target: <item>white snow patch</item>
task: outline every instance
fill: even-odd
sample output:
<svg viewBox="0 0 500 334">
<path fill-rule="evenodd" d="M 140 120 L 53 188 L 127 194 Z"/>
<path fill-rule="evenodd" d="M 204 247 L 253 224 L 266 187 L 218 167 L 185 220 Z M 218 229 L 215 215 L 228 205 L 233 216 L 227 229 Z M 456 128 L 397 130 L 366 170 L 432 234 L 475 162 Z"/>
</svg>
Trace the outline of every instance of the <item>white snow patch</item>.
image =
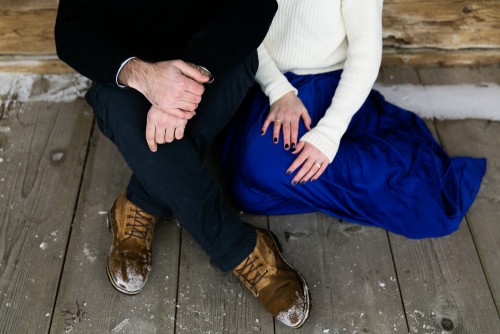
<svg viewBox="0 0 500 334">
<path fill-rule="evenodd" d="M 97 256 L 94 256 L 93 254 L 88 247 L 86 243 L 85 242 L 83 251 L 88 260 L 92 263 L 97 259 Z"/>
<path fill-rule="evenodd" d="M 42 242 L 39 246 L 42 250 L 45 250 L 47 248 L 48 244 L 46 242 Z"/>
<path fill-rule="evenodd" d="M 400 85 L 391 85 L 375 84 L 374 88 L 384 95 L 387 101 L 413 112 L 424 118 L 453 119 L 461 119 L 472 118 L 481 119 L 500 120 L 500 85 L 493 83 L 485 83 L 478 85 L 469 84 L 455 85 L 429 85 L 429 86 L 406 84 Z"/>
<path fill-rule="evenodd" d="M 0 96 L 3 103 L 7 106 L 14 101 L 22 102 L 33 101 L 60 102 L 67 102 L 72 101 L 79 97 L 82 97 L 90 85 L 90 81 L 79 74 L 54 74 L 50 75 L 28 74 L 0 73 Z M 43 81 L 43 87 L 36 87 Z"/>
</svg>

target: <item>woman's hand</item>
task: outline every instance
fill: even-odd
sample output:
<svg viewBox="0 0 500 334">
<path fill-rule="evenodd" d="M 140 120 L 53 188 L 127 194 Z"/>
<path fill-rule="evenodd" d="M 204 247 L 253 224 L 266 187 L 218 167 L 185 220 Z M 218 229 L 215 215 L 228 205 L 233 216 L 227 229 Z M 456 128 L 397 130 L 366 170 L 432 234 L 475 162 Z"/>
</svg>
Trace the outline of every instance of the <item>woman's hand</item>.
<svg viewBox="0 0 500 334">
<path fill-rule="evenodd" d="M 292 180 L 292 185 L 296 185 L 298 183 L 303 184 L 310 180 L 315 181 L 320 177 L 327 167 L 329 163 L 329 158 L 313 145 L 306 142 L 302 141 L 298 143 L 293 154 L 298 154 L 297 158 L 293 162 L 288 169 L 286 173 L 291 174 L 295 172 L 300 166 L 302 166 L 298 171 Z"/>
<path fill-rule="evenodd" d="M 301 117 L 307 130 L 310 130 L 311 120 L 307 110 L 300 99 L 296 96 L 294 92 L 289 92 L 280 98 L 271 105 L 268 117 L 266 119 L 261 130 L 261 134 L 264 135 L 272 122 L 274 122 L 273 135 L 273 141 L 276 145 L 279 141 L 281 126 L 283 129 L 283 144 L 286 151 L 290 148 L 294 149 L 297 143 L 299 123 Z"/>
</svg>

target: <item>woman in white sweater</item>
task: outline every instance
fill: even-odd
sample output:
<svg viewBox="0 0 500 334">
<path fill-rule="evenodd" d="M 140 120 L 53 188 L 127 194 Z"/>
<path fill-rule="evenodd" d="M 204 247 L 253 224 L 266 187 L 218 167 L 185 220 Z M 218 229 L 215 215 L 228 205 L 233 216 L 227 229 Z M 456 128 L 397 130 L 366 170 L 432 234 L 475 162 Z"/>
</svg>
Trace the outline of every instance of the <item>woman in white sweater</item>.
<svg viewBox="0 0 500 334">
<path fill-rule="evenodd" d="M 242 117 L 236 120 L 229 131 L 224 152 L 224 166 L 237 202 L 245 211 L 266 214 L 285 214 L 321 211 L 346 220 L 381 227 L 414 238 L 446 235 L 454 231 L 476 195 L 486 167 L 484 159 L 460 158 L 450 159 L 435 141 L 423 122 L 416 115 L 386 102 L 381 95 L 372 90 L 380 66 L 382 51 L 382 0 L 278 0 L 279 8 L 266 38 L 258 50 L 260 63 L 256 78 L 258 85 L 249 95 L 242 109 Z"/>
</svg>

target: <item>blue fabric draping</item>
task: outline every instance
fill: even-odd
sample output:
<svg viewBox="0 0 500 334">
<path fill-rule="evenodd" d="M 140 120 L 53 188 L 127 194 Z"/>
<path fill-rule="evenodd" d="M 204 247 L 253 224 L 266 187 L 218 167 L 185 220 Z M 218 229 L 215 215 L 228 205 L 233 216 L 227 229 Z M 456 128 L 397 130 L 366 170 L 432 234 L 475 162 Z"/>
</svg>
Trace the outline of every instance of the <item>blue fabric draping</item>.
<svg viewBox="0 0 500 334">
<path fill-rule="evenodd" d="M 317 181 L 295 186 L 290 185 L 293 175 L 286 175 L 286 170 L 297 156 L 283 149 L 282 138 L 279 144 L 272 143 L 272 125 L 264 136 L 259 133 L 269 110 L 269 100 L 256 85 L 249 93 L 238 116 L 229 127 L 223 149 L 223 168 L 236 203 L 244 211 L 267 215 L 304 213 L 319 211 L 347 221 L 379 227 L 412 238 L 436 237 L 446 235 L 456 230 L 479 190 L 481 181 L 486 169 L 486 160 L 482 158 L 458 157 L 450 158 L 435 140 L 425 124 L 417 115 L 385 101 L 381 94 L 373 90 L 358 112 L 354 115 L 346 132 L 341 141 L 336 157 Z M 314 126 L 321 118 L 329 106 L 340 79 L 341 70 L 317 75 L 297 75 L 287 72 L 286 77 L 298 91 L 298 95 L 309 112 Z M 301 121 L 298 138 L 307 131 Z"/>
</svg>

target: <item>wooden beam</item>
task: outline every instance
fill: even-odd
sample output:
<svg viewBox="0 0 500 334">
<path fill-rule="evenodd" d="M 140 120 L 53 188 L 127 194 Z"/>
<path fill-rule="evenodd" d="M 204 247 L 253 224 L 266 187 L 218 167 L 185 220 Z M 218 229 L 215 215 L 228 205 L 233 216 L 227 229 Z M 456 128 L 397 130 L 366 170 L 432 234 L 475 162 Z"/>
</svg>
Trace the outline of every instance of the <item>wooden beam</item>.
<svg viewBox="0 0 500 334">
<path fill-rule="evenodd" d="M 409 0 L 384 0 L 383 33 L 385 45 L 406 48 L 434 48 L 452 50 L 467 48 L 500 48 L 500 2 L 495 0 L 477 0 L 473 1 L 459 0 L 423 0 L 419 1 Z"/>
</svg>

